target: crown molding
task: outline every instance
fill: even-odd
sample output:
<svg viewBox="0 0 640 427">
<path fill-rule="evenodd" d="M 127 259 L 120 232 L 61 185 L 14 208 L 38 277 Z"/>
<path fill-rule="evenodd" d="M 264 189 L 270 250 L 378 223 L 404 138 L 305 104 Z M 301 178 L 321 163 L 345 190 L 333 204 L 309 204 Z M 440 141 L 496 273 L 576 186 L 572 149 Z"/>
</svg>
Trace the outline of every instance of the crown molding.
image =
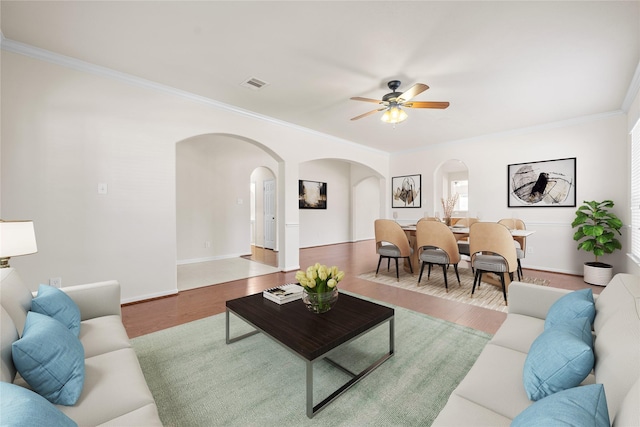
<svg viewBox="0 0 640 427">
<path fill-rule="evenodd" d="M 231 113 L 268 122 L 273 124 L 327 139 L 378 154 L 389 155 L 390 153 L 317 131 L 247 110 L 227 104 L 202 96 L 125 73 L 67 56 L 59 54 L 27 44 L 8 39 L 0 31 L 0 48 L 5 51 L 14 53 L 51 63 L 78 71 L 89 73 L 135 86 L 179 97 Z"/>
</svg>

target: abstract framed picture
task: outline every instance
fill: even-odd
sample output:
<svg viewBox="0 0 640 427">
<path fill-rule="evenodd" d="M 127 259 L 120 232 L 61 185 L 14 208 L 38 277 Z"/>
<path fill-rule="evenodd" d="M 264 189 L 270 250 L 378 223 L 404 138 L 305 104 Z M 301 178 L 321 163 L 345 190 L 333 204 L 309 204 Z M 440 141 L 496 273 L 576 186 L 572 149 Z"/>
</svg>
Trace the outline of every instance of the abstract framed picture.
<svg viewBox="0 0 640 427">
<path fill-rule="evenodd" d="M 576 158 L 565 158 L 561 159 L 512 164 L 508 165 L 508 207 L 576 207 Z"/>
<path fill-rule="evenodd" d="M 327 209 L 327 184 L 328 183 L 304 180 L 299 180 L 299 209 Z"/>
<path fill-rule="evenodd" d="M 416 175 L 412 175 L 392 177 L 392 208 L 421 208 L 421 174 Z"/>
</svg>

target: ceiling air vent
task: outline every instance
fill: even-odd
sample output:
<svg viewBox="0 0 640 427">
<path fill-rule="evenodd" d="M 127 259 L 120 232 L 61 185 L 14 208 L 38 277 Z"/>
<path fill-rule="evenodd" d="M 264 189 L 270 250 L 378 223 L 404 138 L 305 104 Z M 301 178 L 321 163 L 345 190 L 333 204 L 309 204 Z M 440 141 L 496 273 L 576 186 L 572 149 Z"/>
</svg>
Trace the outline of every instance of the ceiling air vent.
<svg viewBox="0 0 640 427">
<path fill-rule="evenodd" d="M 251 77 L 241 83 L 241 86 L 249 88 L 254 90 L 258 90 L 268 85 L 268 83 L 254 77 Z"/>
</svg>

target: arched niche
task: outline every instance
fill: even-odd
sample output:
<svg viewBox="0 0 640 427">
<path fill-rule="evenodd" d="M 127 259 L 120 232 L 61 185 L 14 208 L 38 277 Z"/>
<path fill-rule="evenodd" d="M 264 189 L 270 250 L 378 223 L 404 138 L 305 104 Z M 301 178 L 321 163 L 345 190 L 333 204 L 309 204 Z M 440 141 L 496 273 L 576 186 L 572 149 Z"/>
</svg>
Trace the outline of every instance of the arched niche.
<svg viewBox="0 0 640 427">
<path fill-rule="evenodd" d="M 467 217 L 470 209 L 468 201 L 469 187 L 469 173 L 468 168 L 465 163 L 457 159 L 451 159 L 441 163 L 436 169 L 434 173 L 434 210 L 433 214 L 439 218 L 443 217 L 442 199 L 452 196 L 457 192 L 460 196 L 453 216 Z"/>
</svg>

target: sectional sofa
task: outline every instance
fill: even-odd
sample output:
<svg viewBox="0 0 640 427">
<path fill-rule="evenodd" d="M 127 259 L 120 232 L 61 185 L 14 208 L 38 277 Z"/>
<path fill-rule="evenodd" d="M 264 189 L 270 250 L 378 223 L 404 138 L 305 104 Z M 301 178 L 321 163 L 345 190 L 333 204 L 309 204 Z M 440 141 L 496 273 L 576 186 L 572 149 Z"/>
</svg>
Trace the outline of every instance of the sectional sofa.
<svg viewBox="0 0 640 427">
<path fill-rule="evenodd" d="M 590 292 L 572 293 L 568 298 L 569 291 L 524 283 L 514 282 L 509 286 L 509 314 L 503 324 L 485 348 L 464 379 L 450 396 L 446 405 L 434 422 L 433 426 L 509 426 L 512 422 L 517 426 L 568 425 L 587 425 L 640 426 L 640 277 L 627 274 L 618 274 L 594 300 L 595 315 L 591 321 L 584 321 L 584 317 L 553 324 L 550 316 L 570 314 L 577 306 L 575 297 Z M 575 376 L 577 371 L 564 372 L 576 359 L 589 360 L 593 368 L 583 381 L 579 375 L 576 386 L 562 386 L 567 377 Z M 568 324 L 582 323 L 578 333 L 567 334 Z M 577 349 L 573 356 L 554 367 L 555 360 Z M 532 393 L 536 401 L 529 399 Z"/>
<path fill-rule="evenodd" d="M 121 426 L 162 426 L 156 405 L 148 387 L 121 320 L 120 289 L 118 282 L 112 281 L 63 288 L 64 294 L 56 289 L 39 289 L 37 297 L 42 298 L 45 292 L 55 298 L 70 298 L 79 309 L 77 313 L 79 328 L 72 332 L 65 328 L 65 324 L 34 310 L 43 305 L 33 297 L 31 290 L 23 284 L 17 272 L 12 268 L 0 269 L 1 341 L 1 372 L 0 393 L 2 397 L 0 416 L 0 425 L 40 425 Z M 60 355 L 55 353 L 56 349 L 77 352 L 81 355 L 71 361 L 65 360 L 52 367 Z M 61 379 L 60 368 L 73 366 L 76 371 Z M 22 366 L 32 380 L 29 384 L 15 366 Z M 37 379 L 41 394 L 31 391 Z M 53 381 L 62 382 L 62 386 L 49 387 Z M 43 377 L 55 371 L 55 377 Z M 17 354 L 21 363 L 14 363 Z M 34 380 L 34 372 L 41 377 Z"/>
</svg>

